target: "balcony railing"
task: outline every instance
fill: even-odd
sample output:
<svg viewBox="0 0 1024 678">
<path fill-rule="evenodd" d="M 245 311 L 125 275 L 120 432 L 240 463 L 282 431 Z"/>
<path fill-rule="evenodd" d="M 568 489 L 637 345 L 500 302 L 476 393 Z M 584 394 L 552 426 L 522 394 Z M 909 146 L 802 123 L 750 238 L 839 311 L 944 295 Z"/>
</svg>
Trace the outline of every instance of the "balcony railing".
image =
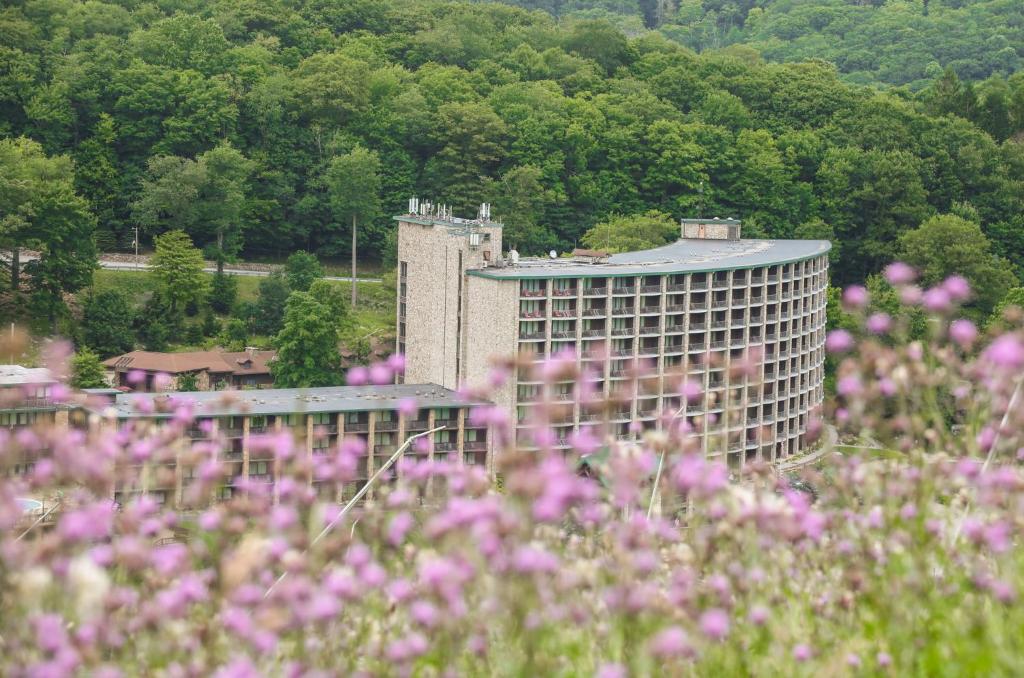
<svg viewBox="0 0 1024 678">
<path fill-rule="evenodd" d="M 583 337 L 602 337 L 606 335 L 606 330 L 602 328 L 603 329 L 585 329 L 581 332 Z"/>
<path fill-rule="evenodd" d="M 644 294 L 660 293 L 662 290 L 661 285 L 645 285 L 641 287 L 641 293 Z"/>
<path fill-rule="evenodd" d="M 605 296 L 607 293 L 607 287 L 586 287 L 583 291 L 584 296 Z"/>
<path fill-rule="evenodd" d="M 486 451 L 487 447 L 487 441 L 466 441 L 463 446 L 465 452 Z"/>
<path fill-rule="evenodd" d="M 666 313 L 676 313 L 685 312 L 686 308 L 684 304 L 676 304 L 672 305 L 668 305 L 665 309 Z"/>
<path fill-rule="evenodd" d="M 707 281 L 691 281 L 690 288 L 692 290 L 705 290 L 709 287 Z"/>
<path fill-rule="evenodd" d="M 458 422 L 454 419 L 449 419 L 445 420 L 441 419 L 435 419 L 434 423 L 434 427 L 457 428 Z"/>
<path fill-rule="evenodd" d="M 588 308 L 583 310 L 583 316 L 587 317 L 602 316 L 606 315 L 606 310 L 603 308 Z"/>
<path fill-rule="evenodd" d="M 618 295 L 635 294 L 636 290 L 636 286 L 617 286 L 613 288 L 613 295 Z"/>
<path fill-rule="evenodd" d="M 576 334 L 574 330 L 569 330 L 567 331 L 562 331 L 552 332 L 551 336 L 555 339 L 568 339 L 575 338 Z"/>
<path fill-rule="evenodd" d="M 531 333 L 521 333 L 519 337 L 520 340 L 545 340 L 545 332 L 533 332 Z"/>
<path fill-rule="evenodd" d="M 614 328 L 612 331 L 612 336 L 629 336 L 634 334 L 634 328 L 628 327 L 626 328 Z"/>
<path fill-rule="evenodd" d="M 433 447 L 434 451 L 437 452 L 453 451 L 457 449 L 457 442 L 434 442 Z"/>
<path fill-rule="evenodd" d="M 547 294 L 545 290 L 521 290 L 521 296 L 523 297 L 534 298 L 543 297 Z"/>
<path fill-rule="evenodd" d="M 397 431 L 399 427 L 399 422 L 395 420 L 390 421 L 379 421 L 375 422 L 375 431 L 380 431 L 384 432 L 393 431 Z"/>
<path fill-rule="evenodd" d="M 565 297 L 576 296 L 577 292 L 576 288 L 561 289 L 557 289 L 552 290 L 552 296 Z"/>
<path fill-rule="evenodd" d="M 685 283 L 676 283 L 667 285 L 666 290 L 669 292 L 674 292 L 685 291 L 686 287 Z"/>
<path fill-rule="evenodd" d="M 369 422 L 349 422 L 345 424 L 345 431 L 348 432 L 358 433 L 359 432 L 369 432 Z"/>
<path fill-rule="evenodd" d="M 691 311 L 706 310 L 707 308 L 707 302 L 692 302 L 688 305 Z"/>
<path fill-rule="evenodd" d="M 552 310 L 552 317 L 558 317 L 562 318 L 567 317 L 575 317 L 577 314 L 575 309 L 563 309 L 559 310 Z"/>
<path fill-rule="evenodd" d="M 545 311 L 520 311 L 520 318 L 532 319 L 530 318 L 542 319 L 546 317 Z"/>
</svg>

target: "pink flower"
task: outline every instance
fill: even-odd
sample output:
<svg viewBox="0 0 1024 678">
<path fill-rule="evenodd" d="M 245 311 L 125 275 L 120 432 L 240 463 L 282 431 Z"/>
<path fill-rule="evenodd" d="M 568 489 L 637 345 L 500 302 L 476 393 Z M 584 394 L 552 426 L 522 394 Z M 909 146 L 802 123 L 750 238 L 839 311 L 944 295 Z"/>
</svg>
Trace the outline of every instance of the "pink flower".
<svg viewBox="0 0 1024 678">
<path fill-rule="evenodd" d="M 375 385 L 386 385 L 392 383 L 393 379 L 393 376 L 391 371 L 387 365 L 382 363 L 377 363 L 372 366 L 369 371 L 369 381 Z"/>
<path fill-rule="evenodd" d="M 723 610 L 719 608 L 713 608 L 704 612 L 700 617 L 699 622 L 699 626 L 701 630 L 708 638 L 718 641 L 722 640 L 728 636 L 730 625 L 728 614 Z"/>
<path fill-rule="evenodd" d="M 879 666 L 884 667 L 889 667 L 892 663 L 892 656 L 885 652 L 879 652 L 876 657 L 876 660 Z"/>
<path fill-rule="evenodd" d="M 962 319 L 954 320 L 950 325 L 949 332 L 951 339 L 963 349 L 969 349 L 976 339 L 978 335 L 977 327 L 970 320 Z"/>
<path fill-rule="evenodd" d="M 954 301 L 961 302 L 969 298 L 971 293 L 971 288 L 969 282 L 961 276 L 957 275 L 952 275 L 945 280 L 942 284 L 943 288 Z"/>
<path fill-rule="evenodd" d="M 652 655 L 661 659 L 692 656 L 694 652 L 693 648 L 685 631 L 676 625 L 662 630 L 653 637 L 649 644 L 649 649 Z"/>
<path fill-rule="evenodd" d="M 762 605 L 755 605 L 751 610 L 749 614 L 749 618 L 752 623 L 758 626 L 764 625 L 769 617 L 769 610 Z"/>
<path fill-rule="evenodd" d="M 865 307 L 869 300 L 869 295 L 867 289 L 860 285 L 853 285 L 845 289 L 842 298 L 843 304 L 849 308 L 853 309 L 857 309 Z"/>
<path fill-rule="evenodd" d="M 396 353 L 390 355 L 387 359 L 387 365 L 391 371 L 396 374 L 400 374 L 404 372 L 406 364 L 406 360 L 404 355 L 400 353 Z"/>
<path fill-rule="evenodd" d="M 831 353 L 844 353 L 850 351 L 854 345 L 854 340 L 851 334 L 845 330 L 840 329 L 829 332 L 826 338 L 825 346 L 827 351 Z"/>
<path fill-rule="evenodd" d="M 914 269 L 905 263 L 901 262 L 893 262 L 884 269 L 884 277 L 890 284 L 896 286 L 908 284 L 916 279 L 916 273 Z"/>
<path fill-rule="evenodd" d="M 985 351 L 984 355 L 987 360 L 999 367 L 1017 370 L 1024 366 L 1024 344 L 1018 336 L 1011 334 L 1004 334 L 993 341 Z"/>
<path fill-rule="evenodd" d="M 173 380 L 171 376 L 165 373 L 161 372 L 153 376 L 153 390 L 160 391 L 168 390 L 173 385 Z"/>
<path fill-rule="evenodd" d="M 370 379 L 370 374 L 367 368 L 360 366 L 356 366 L 349 369 L 346 375 L 346 382 L 348 385 L 357 386 L 364 385 L 368 383 Z"/>
<path fill-rule="evenodd" d="M 862 389 L 862 385 L 860 379 L 857 375 L 851 375 L 839 379 L 836 386 L 836 390 L 837 394 L 846 397 L 854 396 L 860 393 Z"/>
<path fill-rule="evenodd" d="M 868 331 L 874 334 L 879 335 L 887 333 L 891 329 L 892 323 L 892 319 L 887 313 L 873 313 L 867 320 L 865 325 Z"/>
<path fill-rule="evenodd" d="M 922 304 L 926 310 L 935 313 L 943 313 L 950 310 L 952 303 L 950 296 L 946 290 L 941 287 L 934 287 L 927 290 L 923 295 L 922 300 Z"/>
<path fill-rule="evenodd" d="M 915 285 L 909 285 L 901 288 L 899 292 L 901 303 L 907 306 L 914 306 L 920 304 L 922 299 L 923 294 L 921 288 Z"/>
<path fill-rule="evenodd" d="M 796 661 L 800 662 L 804 662 L 810 659 L 813 653 L 809 645 L 801 643 L 795 646 L 793 650 L 793 656 Z"/>
</svg>

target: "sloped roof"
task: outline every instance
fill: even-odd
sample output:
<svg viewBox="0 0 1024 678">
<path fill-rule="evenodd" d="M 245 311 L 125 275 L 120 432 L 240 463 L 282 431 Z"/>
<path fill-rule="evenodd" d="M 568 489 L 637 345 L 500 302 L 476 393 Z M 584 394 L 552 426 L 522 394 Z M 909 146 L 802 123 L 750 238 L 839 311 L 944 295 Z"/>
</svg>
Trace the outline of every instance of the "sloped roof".
<svg viewBox="0 0 1024 678">
<path fill-rule="evenodd" d="M 228 373 L 242 375 L 269 374 L 268 362 L 276 356 L 276 351 L 227 352 L 211 351 L 200 351 L 173 353 L 142 351 L 134 351 L 110 358 L 103 362 L 105 366 L 120 370 L 137 370 L 175 374 L 203 371 L 218 374 Z"/>
</svg>

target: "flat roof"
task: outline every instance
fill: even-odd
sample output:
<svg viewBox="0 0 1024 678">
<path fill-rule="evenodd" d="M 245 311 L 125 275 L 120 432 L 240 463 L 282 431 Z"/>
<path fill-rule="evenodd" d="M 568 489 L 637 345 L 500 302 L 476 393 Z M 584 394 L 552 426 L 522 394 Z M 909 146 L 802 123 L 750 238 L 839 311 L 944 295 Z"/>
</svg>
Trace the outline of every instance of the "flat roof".
<svg viewBox="0 0 1024 678">
<path fill-rule="evenodd" d="M 431 226 L 442 227 L 462 231 L 472 227 L 503 228 L 503 223 L 488 220 L 470 219 L 461 218 L 457 217 L 441 218 L 430 216 L 410 215 L 393 216 L 393 220 L 401 222 L 413 223 L 425 226 Z"/>
<path fill-rule="evenodd" d="M 57 381 L 47 368 L 28 368 L 20 365 L 12 364 L 0 365 L 0 387 L 4 387 L 26 385 L 42 385 L 54 383 Z"/>
<path fill-rule="evenodd" d="M 604 263 L 595 263 L 567 258 L 520 258 L 518 264 L 501 267 L 492 266 L 467 270 L 469 275 L 498 279 L 608 277 L 699 272 L 753 268 L 762 266 L 798 262 L 825 254 L 832 248 L 828 240 L 770 240 L 748 239 L 735 240 L 713 239 L 681 239 L 664 246 L 647 250 L 614 254 Z"/>
<path fill-rule="evenodd" d="M 339 386 L 286 389 L 260 389 L 256 390 L 144 393 L 123 393 L 116 396 L 112 405 L 116 419 L 170 417 L 173 413 L 173 406 L 179 403 L 191 403 L 196 417 L 363 411 L 395 410 L 401 400 L 414 399 L 419 408 L 465 407 L 485 402 L 480 400 L 461 398 L 456 392 L 434 384 L 402 384 L 398 385 Z M 96 411 L 109 414 L 110 408 L 106 407 Z M 144 406 L 142 401 L 151 401 Z"/>
</svg>

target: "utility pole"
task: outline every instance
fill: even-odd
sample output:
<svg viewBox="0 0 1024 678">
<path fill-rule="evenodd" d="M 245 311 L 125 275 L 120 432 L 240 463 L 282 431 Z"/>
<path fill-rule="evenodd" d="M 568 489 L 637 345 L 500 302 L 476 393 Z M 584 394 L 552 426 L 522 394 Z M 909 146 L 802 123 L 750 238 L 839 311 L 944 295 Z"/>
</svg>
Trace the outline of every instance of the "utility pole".
<svg viewBox="0 0 1024 678">
<path fill-rule="evenodd" d="M 138 270 L 139 268 L 139 239 L 138 226 L 136 226 L 134 230 L 135 234 L 134 238 L 135 256 L 135 269 Z"/>
<path fill-rule="evenodd" d="M 356 269 L 357 257 L 356 251 L 357 243 L 357 215 L 353 211 L 352 218 L 351 253 L 351 301 L 350 305 L 353 310 L 356 306 L 357 296 L 357 273 Z"/>
</svg>

